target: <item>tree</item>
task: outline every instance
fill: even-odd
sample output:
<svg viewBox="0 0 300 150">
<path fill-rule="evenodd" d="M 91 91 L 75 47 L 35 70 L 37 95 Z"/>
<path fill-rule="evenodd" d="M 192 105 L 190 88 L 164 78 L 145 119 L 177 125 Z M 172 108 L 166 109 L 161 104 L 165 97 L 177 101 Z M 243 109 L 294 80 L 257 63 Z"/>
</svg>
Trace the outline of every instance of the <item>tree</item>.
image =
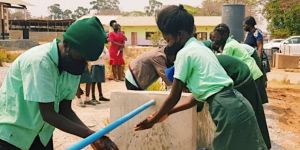
<svg viewBox="0 0 300 150">
<path fill-rule="evenodd" d="M 222 15 L 222 5 L 226 2 L 222 1 L 210 0 L 206 0 L 202 2 L 202 6 L 200 15 L 201 14 L 203 16 L 218 16 Z"/>
<path fill-rule="evenodd" d="M 119 0 L 95 0 L 90 2 L 90 6 L 91 4 L 92 6 L 91 10 L 96 10 L 97 13 L 95 14 L 104 15 L 115 15 L 120 14 L 119 4 L 120 4 Z"/>
<path fill-rule="evenodd" d="M 245 4 L 246 6 L 246 15 L 254 15 L 252 14 L 256 12 L 253 10 L 257 7 L 253 7 L 257 5 L 258 5 L 266 0 L 204 0 L 202 3 L 201 11 L 200 15 L 207 16 L 218 16 L 222 15 L 222 8 L 223 4 L 229 4 L 227 3 L 234 4 Z"/>
<path fill-rule="evenodd" d="M 49 5 L 48 9 L 50 13 L 50 18 L 54 19 L 54 20 L 58 19 L 62 19 L 63 13 L 64 12 L 60 9 L 60 5 L 58 4 L 54 4 L 50 6 Z"/>
<path fill-rule="evenodd" d="M 300 1 L 298 0 L 291 0 L 287 1 L 283 0 L 271 0 L 267 2 L 265 6 L 264 13 L 265 16 L 269 22 L 269 23 L 268 27 L 271 32 L 272 37 L 281 38 L 287 37 L 293 35 L 299 35 L 300 33 Z"/>
<path fill-rule="evenodd" d="M 147 6 L 144 8 L 147 16 L 151 16 L 155 15 L 158 10 L 162 8 L 162 3 L 156 0 L 149 0 L 149 6 Z"/>
<path fill-rule="evenodd" d="M 167 44 L 163 38 L 162 33 L 160 31 L 156 31 L 158 32 L 154 32 L 152 35 L 151 33 L 150 40 L 154 47 L 155 46 L 159 46 L 157 47 L 164 45 L 166 45 Z"/>
<path fill-rule="evenodd" d="M 90 9 L 86 8 L 80 6 L 78 7 L 77 7 L 76 11 L 75 9 L 73 16 L 72 14 L 72 19 L 77 19 L 85 15 L 89 14 L 89 10 Z"/>
<path fill-rule="evenodd" d="M 63 11 L 63 19 L 71 19 L 72 16 L 70 15 L 72 15 L 72 11 L 68 9 L 67 9 Z"/>
<path fill-rule="evenodd" d="M 122 16 L 146 16 L 146 13 L 141 11 L 132 11 L 128 12 L 122 12 Z"/>
<path fill-rule="evenodd" d="M 30 19 L 31 17 L 31 15 L 29 11 L 27 10 L 26 9 L 24 14 L 24 10 L 16 10 L 12 11 L 8 10 L 8 15 L 10 19 L 17 20 L 21 20 L 25 19 L 25 12 L 26 14 L 26 19 Z"/>
<path fill-rule="evenodd" d="M 186 10 L 191 14 L 195 16 L 199 15 L 201 13 L 202 9 L 198 7 L 194 7 L 189 5 L 183 5 Z"/>
</svg>

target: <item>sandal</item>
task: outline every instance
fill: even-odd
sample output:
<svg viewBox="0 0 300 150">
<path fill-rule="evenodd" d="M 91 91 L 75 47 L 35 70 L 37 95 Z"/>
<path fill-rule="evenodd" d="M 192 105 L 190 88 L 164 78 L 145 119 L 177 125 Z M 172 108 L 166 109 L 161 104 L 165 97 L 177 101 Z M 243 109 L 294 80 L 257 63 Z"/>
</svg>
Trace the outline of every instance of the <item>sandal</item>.
<svg viewBox="0 0 300 150">
<path fill-rule="evenodd" d="M 99 99 L 99 101 L 109 101 L 111 100 L 102 96 L 100 96 Z"/>
</svg>

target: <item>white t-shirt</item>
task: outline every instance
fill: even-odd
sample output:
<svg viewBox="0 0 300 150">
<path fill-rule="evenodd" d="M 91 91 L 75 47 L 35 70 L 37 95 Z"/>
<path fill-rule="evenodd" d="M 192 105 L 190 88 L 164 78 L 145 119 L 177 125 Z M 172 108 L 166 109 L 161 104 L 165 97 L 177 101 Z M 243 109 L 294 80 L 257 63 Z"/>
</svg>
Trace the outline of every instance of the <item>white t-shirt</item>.
<svg viewBox="0 0 300 150">
<path fill-rule="evenodd" d="M 107 48 L 105 46 L 102 53 L 96 61 L 92 61 L 89 63 L 91 66 L 96 65 L 103 66 L 104 64 L 104 59 L 109 57 L 107 56 L 109 55 L 108 52 Z"/>
<path fill-rule="evenodd" d="M 254 53 L 255 49 L 249 45 L 247 44 L 241 44 L 247 51 L 250 56 Z"/>
</svg>

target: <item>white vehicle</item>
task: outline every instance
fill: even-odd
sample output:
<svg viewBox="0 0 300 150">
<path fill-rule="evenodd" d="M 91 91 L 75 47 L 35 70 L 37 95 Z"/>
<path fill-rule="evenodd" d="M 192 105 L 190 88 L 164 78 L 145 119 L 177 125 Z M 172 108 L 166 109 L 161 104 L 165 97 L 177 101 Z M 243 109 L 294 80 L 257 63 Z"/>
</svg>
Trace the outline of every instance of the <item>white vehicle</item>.
<svg viewBox="0 0 300 150">
<path fill-rule="evenodd" d="M 289 55 L 299 55 L 300 57 L 300 36 L 291 36 L 280 43 L 280 47 L 279 48 L 282 54 L 283 53 Z"/>
<path fill-rule="evenodd" d="M 274 39 L 269 42 L 263 45 L 263 48 L 269 50 L 277 50 L 278 52 L 280 45 L 280 43 L 285 39 Z"/>
</svg>

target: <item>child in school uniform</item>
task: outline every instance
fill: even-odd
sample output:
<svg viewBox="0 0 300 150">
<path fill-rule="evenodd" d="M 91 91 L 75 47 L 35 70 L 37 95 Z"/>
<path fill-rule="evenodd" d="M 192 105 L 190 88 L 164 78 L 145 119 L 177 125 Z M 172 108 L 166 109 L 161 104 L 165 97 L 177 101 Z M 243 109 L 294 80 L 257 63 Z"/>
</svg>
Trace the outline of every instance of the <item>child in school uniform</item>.
<svg viewBox="0 0 300 150">
<path fill-rule="evenodd" d="M 109 99 L 108 99 L 103 96 L 102 87 L 101 83 L 105 82 L 105 71 L 104 58 L 107 58 L 108 56 L 108 51 L 106 47 L 104 47 L 103 51 L 98 60 L 91 62 L 90 61 L 91 69 L 91 73 L 92 91 L 92 102 L 97 103 L 95 104 L 100 104 L 100 101 L 109 101 Z M 99 98 L 100 99 L 96 100 L 95 92 L 96 84 L 98 88 Z"/>
<path fill-rule="evenodd" d="M 209 104 L 209 111 L 216 126 L 215 135 L 212 145 L 212 150 L 255 150 L 253 149 L 267 150 L 266 146 L 264 142 L 257 123 L 254 112 L 249 102 L 235 90 L 233 90 L 233 82 L 221 65 L 211 50 L 202 45 L 193 37 L 194 21 L 193 16 L 186 11 L 182 5 L 177 6 L 171 5 L 161 10 L 157 15 L 156 22 L 159 29 L 162 33 L 164 38 L 168 44 L 166 51 L 165 51 L 167 55 L 174 55 L 176 56 L 174 64 L 175 69 L 174 76 L 174 80 L 172 85 L 172 89 L 170 93 L 159 110 L 145 119 L 141 123 L 137 124 L 135 130 L 144 130 L 152 127 L 167 115 L 187 109 L 191 108 L 196 105 L 206 102 Z M 188 102 L 181 105 L 175 106 L 180 99 L 182 91 L 184 87 L 187 87 L 193 96 L 190 97 Z"/>
<path fill-rule="evenodd" d="M 97 104 L 93 102 L 93 101 L 89 99 L 90 92 L 92 80 L 91 78 L 91 74 L 89 70 L 88 65 L 86 65 L 86 67 L 82 75 L 81 74 L 80 83 L 78 87 L 77 93 L 76 96 L 78 99 L 79 100 L 78 104 L 80 107 L 84 107 L 87 105 L 85 104 L 91 105 L 95 105 Z M 85 90 L 85 95 L 84 92 L 80 87 L 80 84 L 83 84 L 85 83 L 86 85 Z M 84 95 L 82 98 L 81 95 Z"/>
</svg>

